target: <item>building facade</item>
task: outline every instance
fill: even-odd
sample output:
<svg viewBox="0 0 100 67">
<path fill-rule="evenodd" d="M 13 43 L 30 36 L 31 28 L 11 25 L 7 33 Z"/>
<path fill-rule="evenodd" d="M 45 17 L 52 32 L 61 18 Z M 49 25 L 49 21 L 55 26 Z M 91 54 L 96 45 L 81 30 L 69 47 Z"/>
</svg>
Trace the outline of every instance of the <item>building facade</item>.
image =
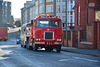
<svg viewBox="0 0 100 67">
<path fill-rule="evenodd" d="M 36 16 L 34 18 L 36 18 L 37 16 L 40 16 L 41 14 L 45 14 L 46 15 L 46 14 L 52 15 L 52 16 L 58 16 L 58 18 L 60 18 L 62 20 L 62 28 L 63 30 L 70 30 L 70 28 L 74 28 L 74 18 L 76 18 L 74 17 L 75 15 L 74 15 L 75 13 L 74 13 L 75 0 L 34 0 L 35 1 L 35 4 L 33 8 L 32 7 L 31 8 L 29 7 L 29 9 L 31 9 L 30 12 L 29 12 L 27 7 L 25 8 L 25 5 L 24 5 L 24 9 L 22 10 L 22 14 L 24 14 L 24 16 L 23 17 L 27 18 L 28 14 L 27 15 L 25 15 L 26 13 L 29 13 L 30 14 L 30 17 L 28 17 L 28 19 L 24 19 L 24 20 L 22 19 L 22 22 L 24 22 L 25 21 L 25 23 L 26 23 L 30 21 L 29 19 L 30 19 L 31 16 L 31 20 L 33 16 Z M 34 10 L 33 13 L 32 13 L 32 10 Z M 31 5 L 29 3 L 26 4 Z M 34 15 L 31 15 L 32 14 L 34 13 Z M 68 8 L 67 7 L 68 7 Z M 25 13 L 25 14 L 24 14 Z M 29 21 L 28 21 L 29 20 Z"/>
<path fill-rule="evenodd" d="M 7 1 L 0 0 L 0 19 L 1 23 L 0 21 L 0 27 L 4 27 L 11 26 L 11 2 Z"/>
<path fill-rule="evenodd" d="M 95 49 L 99 49 L 100 51 L 100 0 L 75 0 L 75 28 L 78 38 L 77 36 L 78 40 L 78 47 L 81 48 Z"/>
<path fill-rule="evenodd" d="M 56 17 L 57 15 L 62 21 L 62 29 L 65 30 L 66 30 L 66 0 L 56 0 L 56 11 L 55 9 L 56 13 Z M 63 26 L 63 24 L 64 24 L 64 25 Z"/>
<path fill-rule="evenodd" d="M 75 23 L 75 19 L 74 21 L 75 17 L 75 12 L 74 8 L 75 6 L 75 0 L 67 0 L 67 25 L 70 29 L 74 29 Z"/>
<path fill-rule="evenodd" d="M 76 0 L 75 3 L 75 30 L 84 29 L 86 29 L 86 25 L 88 24 L 92 24 L 93 21 L 100 21 L 100 5 L 99 7 L 100 3 L 100 0 L 84 0 L 86 1 L 80 0 Z"/>
<path fill-rule="evenodd" d="M 11 23 L 11 2 L 7 1 L 4 1 L 3 8 L 4 8 L 4 12 L 3 10 L 4 14 L 3 21 L 5 26 L 7 27 L 8 26 L 12 26 L 10 25 Z"/>
<path fill-rule="evenodd" d="M 36 10 L 35 1 L 33 0 L 31 1 L 26 1 L 26 3 L 24 3 L 24 6 L 21 10 L 21 25 L 28 23 L 30 23 L 32 19 L 33 21 L 36 15 Z"/>
<path fill-rule="evenodd" d="M 3 0 L 0 0 L 0 27 L 3 27 Z"/>
</svg>

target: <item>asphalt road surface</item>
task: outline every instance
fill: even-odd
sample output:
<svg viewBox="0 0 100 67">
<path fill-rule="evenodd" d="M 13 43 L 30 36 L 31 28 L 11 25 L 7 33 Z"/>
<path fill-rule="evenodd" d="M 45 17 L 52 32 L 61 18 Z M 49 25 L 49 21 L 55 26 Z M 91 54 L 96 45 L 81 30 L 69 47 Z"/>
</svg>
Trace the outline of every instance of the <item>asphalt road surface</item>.
<svg viewBox="0 0 100 67">
<path fill-rule="evenodd" d="M 10 39 L 7 41 L 0 41 L 0 67 L 100 67 L 100 57 L 94 57 L 85 55 L 72 53 L 68 52 L 65 52 L 61 51 L 61 53 L 56 53 L 56 51 L 55 50 L 51 52 L 47 52 L 44 50 L 40 50 L 36 52 L 31 50 L 28 50 L 24 48 L 20 47 L 20 44 L 17 45 L 16 43 L 16 39 Z"/>
<path fill-rule="evenodd" d="M 40 50 L 36 52 L 31 50 L 28 50 L 19 46 L 21 45 L 19 43 L 17 46 L 16 41 L 17 35 L 20 33 L 18 32 L 20 28 L 14 28 L 9 30 L 8 31 L 8 40 L 6 41 L 0 41 L 0 67 L 100 67 L 100 57 L 94 57 L 87 55 L 78 54 L 74 53 L 66 52 L 61 51 L 61 53 L 57 53 L 55 50 L 51 52 L 47 52 L 44 50 Z"/>
</svg>

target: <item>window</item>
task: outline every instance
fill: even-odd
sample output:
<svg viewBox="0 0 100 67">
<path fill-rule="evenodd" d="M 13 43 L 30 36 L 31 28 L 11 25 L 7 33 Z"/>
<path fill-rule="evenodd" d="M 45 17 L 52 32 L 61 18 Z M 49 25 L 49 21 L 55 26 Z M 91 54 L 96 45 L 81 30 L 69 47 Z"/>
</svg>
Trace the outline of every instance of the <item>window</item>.
<svg viewBox="0 0 100 67">
<path fill-rule="evenodd" d="M 80 25 L 80 7 L 79 5 L 78 12 L 78 25 Z"/>
<path fill-rule="evenodd" d="M 38 7 L 36 7 L 36 15 L 38 15 Z"/>
<path fill-rule="evenodd" d="M 71 6 L 71 12 L 73 9 L 72 4 Z"/>
<path fill-rule="evenodd" d="M 49 23 L 49 21 L 37 21 L 37 27 L 48 27 Z"/>
<path fill-rule="evenodd" d="M 73 17 L 71 15 L 71 24 L 73 21 Z"/>
<path fill-rule="evenodd" d="M 36 1 L 36 6 L 38 6 L 38 1 Z"/>
<path fill-rule="evenodd" d="M 67 22 L 69 23 L 69 15 L 67 18 Z"/>
<path fill-rule="evenodd" d="M 72 11 L 70 15 L 73 15 Z"/>
<path fill-rule="evenodd" d="M 43 0 L 39 0 L 39 3 L 42 4 L 43 2 Z"/>
<path fill-rule="evenodd" d="M 3 7 L 3 2 L 2 5 Z"/>
<path fill-rule="evenodd" d="M 59 14 L 60 12 L 60 4 L 59 6 L 58 10 L 59 8 Z"/>
<path fill-rule="evenodd" d="M 74 2 L 71 0 L 71 4 Z"/>
<path fill-rule="evenodd" d="M 63 12 L 67 11 L 66 10 L 66 5 L 63 5 Z"/>
<path fill-rule="evenodd" d="M 46 8 L 47 13 L 49 13 L 53 12 L 53 5 L 47 5 Z"/>
<path fill-rule="evenodd" d="M 63 22 L 66 22 L 66 16 L 63 16 Z"/>
<path fill-rule="evenodd" d="M 41 6 L 39 8 L 39 12 L 41 15 L 44 11 L 44 5 L 42 3 Z"/>
<path fill-rule="evenodd" d="M 96 21 L 100 21 L 100 11 L 96 11 L 95 14 L 96 15 L 95 19 Z"/>
<path fill-rule="evenodd" d="M 49 10 L 49 5 L 47 5 L 46 7 L 46 11 L 48 14 Z"/>
<path fill-rule="evenodd" d="M 51 7 L 51 12 L 53 12 L 53 5 L 51 5 L 51 6 L 50 9 Z"/>
<path fill-rule="evenodd" d="M 66 2 L 66 0 L 63 0 L 63 2 Z"/>
<path fill-rule="evenodd" d="M 49 2 L 53 2 L 53 0 L 46 0 L 47 4 Z"/>
<path fill-rule="evenodd" d="M 66 23 L 65 23 L 62 24 L 64 29 L 66 27 Z"/>
<path fill-rule="evenodd" d="M 38 20 L 37 23 L 37 27 L 59 27 L 59 21 L 49 20 Z"/>
<path fill-rule="evenodd" d="M 7 6 L 7 3 L 5 3 L 5 6 Z"/>
<path fill-rule="evenodd" d="M 100 0 L 97 0 L 97 4 L 100 4 Z"/>
</svg>

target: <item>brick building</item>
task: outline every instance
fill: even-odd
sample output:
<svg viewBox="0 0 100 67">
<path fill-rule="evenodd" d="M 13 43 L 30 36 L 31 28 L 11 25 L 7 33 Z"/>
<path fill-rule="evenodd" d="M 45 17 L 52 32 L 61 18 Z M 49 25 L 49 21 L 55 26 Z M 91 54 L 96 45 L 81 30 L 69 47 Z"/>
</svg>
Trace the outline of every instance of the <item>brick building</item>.
<svg viewBox="0 0 100 67">
<path fill-rule="evenodd" d="M 100 15 L 100 0 L 75 0 L 75 30 L 84 29 L 86 29 L 86 25 L 88 24 L 92 24 L 92 22 L 96 20 L 100 20 L 100 16 L 97 17 L 97 15 Z"/>
<path fill-rule="evenodd" d="M 63 38 L 63 44 L 66 46 L 75 47 L 82 48 L 95 49 L 99 49 L 100 51 L 100 0 L 75 0 L 75 31 L 65 31 L 67 32 L 62 35 L 64 35 Z M 66 39 L 64 38 L 66 35 Z"/>
<path fill-rule="evenodd" d="M 81 48 L 85 48 L 96 49 L 100 49 L 100 28 L 99 30 L 100 26 L 99 27 L 100 23 L 100 0 L 76 0 L 75 3 L 75 30 L 77 30 L 78 34 L 77 32 L 78 38 L 78 47 Z"/>
</svg>

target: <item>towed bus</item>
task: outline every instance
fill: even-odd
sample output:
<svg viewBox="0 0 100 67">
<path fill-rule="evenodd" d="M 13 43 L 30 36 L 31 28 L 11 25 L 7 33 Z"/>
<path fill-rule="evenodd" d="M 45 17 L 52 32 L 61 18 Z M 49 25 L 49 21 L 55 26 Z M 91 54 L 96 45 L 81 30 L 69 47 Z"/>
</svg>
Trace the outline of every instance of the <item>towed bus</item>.
<svg viewBox="0 0 100 67">
<path fill-rule="evenodd" d="M 23 24 L 21 27 L 21 37 L 20 35 L 21 42 L 20 40 L 21 47 L 26 47 L 26 42 L 28 37 L 29 39 L 30 32 L 31 34 L 30 30 L 32 26 L 32 24 L 30 23 L 26 24 Z"/>
</svg>

